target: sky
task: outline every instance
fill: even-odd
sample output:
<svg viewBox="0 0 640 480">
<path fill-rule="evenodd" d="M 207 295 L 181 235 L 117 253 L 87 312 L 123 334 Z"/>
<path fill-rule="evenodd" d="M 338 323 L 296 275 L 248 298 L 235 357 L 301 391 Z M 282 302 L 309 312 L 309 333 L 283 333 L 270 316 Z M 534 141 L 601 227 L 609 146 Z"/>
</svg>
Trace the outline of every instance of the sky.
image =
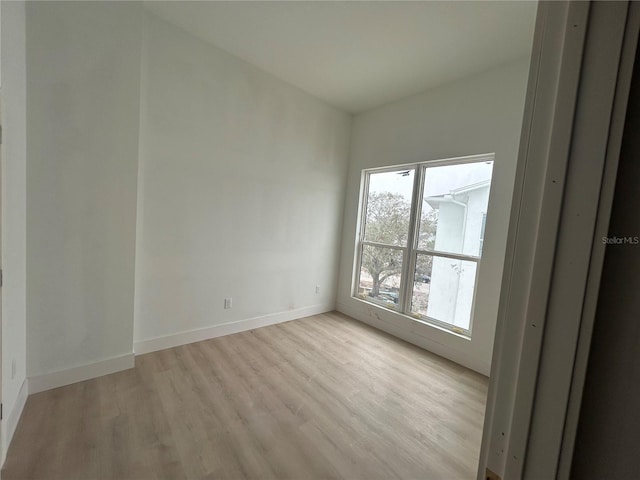
<svg viewBox="0 0 640 480">
<path fill-rule="evenodd" d="M 425 179 L 425 196 L 432 196 L 444 194 L 456 189 L 490 179 L 492 174 L 493 162 L 481 162 L 450 165 L 427 168 Z M 415 172 L 411 169 L 407 176 L 394 172 L 373 173 L 370 177 L 369 190 L 372 193 L 390 192 L 403 195 L 409 202 L 411 198 Z M 400 170 L 401 173 L 407 170 Z"/>
</svg>

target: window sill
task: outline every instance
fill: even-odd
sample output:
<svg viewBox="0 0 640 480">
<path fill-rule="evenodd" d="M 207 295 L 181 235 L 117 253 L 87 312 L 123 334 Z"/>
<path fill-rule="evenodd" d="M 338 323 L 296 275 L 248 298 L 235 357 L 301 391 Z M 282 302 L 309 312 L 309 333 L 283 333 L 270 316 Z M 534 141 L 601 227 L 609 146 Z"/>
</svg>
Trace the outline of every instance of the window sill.
<svg viewBox="0 0 640 480">
<path fill-rule="evenodd" d="M 361 304 L 374 307 L 385 312 L 390 312 L 401 317 L 426 326 L 447 334 L 454 336 L 463 340 L 471 341 L 472 331 L 460 333 L 439 324 L 420 318 L 400 312 L 390 307 L 360 298 L 360 297 L 351 295 L 351 299 L 361 303 Z"/>
</svg>

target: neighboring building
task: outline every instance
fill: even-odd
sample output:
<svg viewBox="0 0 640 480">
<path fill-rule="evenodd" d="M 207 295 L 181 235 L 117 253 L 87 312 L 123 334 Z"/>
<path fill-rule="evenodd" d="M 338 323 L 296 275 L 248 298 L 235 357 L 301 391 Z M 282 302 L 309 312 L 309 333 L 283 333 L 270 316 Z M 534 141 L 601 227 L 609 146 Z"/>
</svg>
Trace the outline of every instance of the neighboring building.
<svg viewBox="0 0 640 480">
<path fill-rule="evenodd" d="M 438 222 L 434 250 L 477 257 L 481 256 L 490 186 L 490 178 L 483 181 L 452 190 L 446 194 L 424 198 L 425 202 L 432 208 L 438 210 Z M 478 263 L 439 256 L 434 256 L 432 270 L 428 305 L 426 315 L 431 318 L 465 329 L 470 329 L 470 324 L 474 290 Z"/>
</svg>

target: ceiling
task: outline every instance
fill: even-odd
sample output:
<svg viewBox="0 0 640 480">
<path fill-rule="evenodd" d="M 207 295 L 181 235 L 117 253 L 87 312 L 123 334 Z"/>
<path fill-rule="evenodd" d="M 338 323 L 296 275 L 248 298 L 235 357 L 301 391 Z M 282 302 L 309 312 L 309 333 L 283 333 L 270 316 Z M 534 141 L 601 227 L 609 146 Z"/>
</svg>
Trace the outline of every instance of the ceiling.
<svg viewBox="0 0 640 480">
<path fill-rule="evenodd" d="M 144 2 L 147 9 L 198 37 L 347 112 L 358 113 L 517 59 L 529 55 L 537 3 L 528 1 L 467 2 L 447 1 L 325 1 L 265 1 L 179 2 Z"/>
</svg>

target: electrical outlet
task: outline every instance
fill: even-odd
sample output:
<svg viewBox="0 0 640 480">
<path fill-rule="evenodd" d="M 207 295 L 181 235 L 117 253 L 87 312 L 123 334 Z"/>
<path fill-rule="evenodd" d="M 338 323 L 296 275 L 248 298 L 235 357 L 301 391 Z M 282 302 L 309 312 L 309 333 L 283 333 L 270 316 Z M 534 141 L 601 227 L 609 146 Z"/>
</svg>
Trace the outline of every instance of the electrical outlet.
<svg viewBox="0 0 640 480">
<path fill-rule="evenodd" d="M 320 286 L 318 285 L 316 285 L 315 289 L 315 293 L 318 294 L 320 293 Z"/>
<path fill-rule="evenodd" d="M 16 366 L 16 360 L 14 359 L 12 359 L 11 368 L 11 379 L 14 379 L 16 374 L 17 367 Z"/>
<path fill-rule="evenodd" d="M 231 309 L 232 307 L 232 298 L 225 298 L 224 303 L 224 308 L 227 309 Z"/>
</svg>

